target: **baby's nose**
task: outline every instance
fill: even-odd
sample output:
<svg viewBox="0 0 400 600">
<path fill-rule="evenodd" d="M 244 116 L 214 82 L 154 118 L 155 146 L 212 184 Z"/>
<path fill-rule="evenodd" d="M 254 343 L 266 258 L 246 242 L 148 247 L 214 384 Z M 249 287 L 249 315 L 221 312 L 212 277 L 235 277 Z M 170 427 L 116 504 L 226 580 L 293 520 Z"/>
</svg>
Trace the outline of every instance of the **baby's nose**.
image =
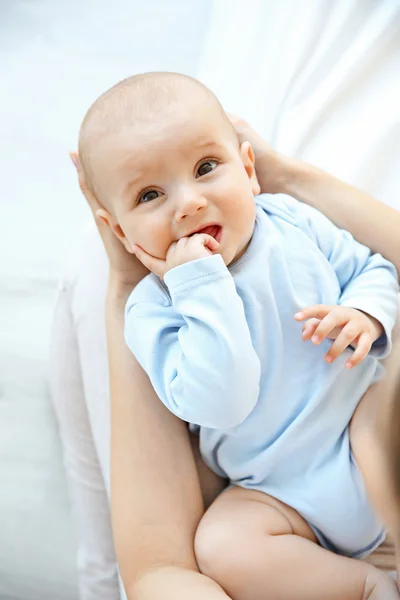
<svg viewBox="0 0 400 600">
<path fill-rule="evenodd" d="M 202 210 L 207 207 L 207 201 L 205 197 L 200 195 L 190 194 L 192 195 L 187 194 L 179 199 L 176 211 L 176 219 L 178 222 L 184 219 L 189 216 L 194 216 L 197 212 Z"/>
</svg>

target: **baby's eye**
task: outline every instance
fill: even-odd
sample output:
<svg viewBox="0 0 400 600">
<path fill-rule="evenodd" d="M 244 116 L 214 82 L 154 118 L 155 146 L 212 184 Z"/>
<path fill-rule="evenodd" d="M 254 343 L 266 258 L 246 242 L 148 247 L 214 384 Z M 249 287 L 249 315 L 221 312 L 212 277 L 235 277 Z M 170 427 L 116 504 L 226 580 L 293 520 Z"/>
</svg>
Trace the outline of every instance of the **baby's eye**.
<svg viewBox="0 0 400 600">
<path fill-rule="evenodd" d="M 157 198 L 159 193 L 155 190 L 148 190 L 139 195 L 139 203 L 143 203 L 148 202 Z"/>
<path fill-rule="evenodd" d="M 202 163 L 199 168 L 198 171 L 199 176 L 202 176 L 214 170 L 215 166 L 219 163 L 215 160 L 210 159 Z M 214 167 L 211 165 L 215 165 Z"/>
</svg>

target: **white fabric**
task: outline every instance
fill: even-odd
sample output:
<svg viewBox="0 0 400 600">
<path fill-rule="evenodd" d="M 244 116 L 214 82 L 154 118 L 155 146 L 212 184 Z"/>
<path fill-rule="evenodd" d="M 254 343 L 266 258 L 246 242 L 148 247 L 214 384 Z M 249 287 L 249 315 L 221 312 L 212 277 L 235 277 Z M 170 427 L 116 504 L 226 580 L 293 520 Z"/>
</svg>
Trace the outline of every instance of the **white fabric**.
<svg viewBox="0 0 400 600">
<path fill-rule="evenodd" d="M 226 108 L 246 118 L 280 150 L 313 162 L 399 208 L 400 171 L 394 167 L 399 160 L 399 89 L 397 76 L 400 58 L 399 18 L 400 4 L 391 0 L 335 0 L 271 1 L 251 0 L 245 5 L 239 0 L 215 0 L 207 51 L 200 77 L 216 91 Z M 116 600 L 118 595 L 115 561 L 111 538 L 106 489 L 109 445 L 109 407 L 104 336 L 103 310 L 106 269 L 104 253 L 93 228 L 78 252 L 78 259 L 62 280 L 53 329 L 53 399 L 57 411 L 65 453 L 65 460 L 79 524 L 80 587 L 82 598 Z"/>
<path fill-rule="evenodd" d="M 245 118 L 280 151 L 309 161 L 362 188 L 389 204 L 400 208 L 400 171 L 398 167 L 400 154 L 400 39 L 400 3 L 392 0 L 307 0 L 300 2 L 290 0 L 278 1 L 250 0 L 245 10 L 240 0 L 220 0 L 216 2 L 205 53 L 198 77 L 212 88 L 226 109 Z"/>
<path fill-rule="evenodd" d="M 78 256 L 85 256 L 85 261 L 78 260 L 64 279 L 60 286 L 53 324 L 50 367 L 52 395 L 59 424 L 64 453 L 64 459 L 80 541 L 77 560 L 80 577 L 79 586 L 82 599 L 110 600 L 118 597 L 118 577 L 109 516 L 109 502 L 106 491 L 109 487 L 109 448 L 110 434 L 109 423 L 108 378 L 104 315 L 104 300 L 107 277 L 107 265 L 103 247 L 98 236 L 90 236 L 90 241 L 78 250 Z"/>
</svg>

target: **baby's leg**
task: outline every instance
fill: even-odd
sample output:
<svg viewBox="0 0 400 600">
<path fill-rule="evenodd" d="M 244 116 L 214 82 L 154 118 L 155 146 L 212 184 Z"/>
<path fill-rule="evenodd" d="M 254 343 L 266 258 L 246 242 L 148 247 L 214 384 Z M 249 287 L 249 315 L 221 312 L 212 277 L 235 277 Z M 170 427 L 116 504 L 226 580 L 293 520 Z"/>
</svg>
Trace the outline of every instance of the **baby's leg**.
<svg viewBox="0 0 400 600">
<path fill-rule="evenodd" d="M 333 554 L 319 546 L 312 530 L 296 511 L 277 500 L 260 492 L 238 488 L 231 488 L 221 494 L 207 512 L 200 523 L 195 540 L 196 557 L 201 571 L 219 583 L 234 600 L 394 600 L 400 598 L 393 581 L 374 567 L 363 562 Z"/>
</svg>

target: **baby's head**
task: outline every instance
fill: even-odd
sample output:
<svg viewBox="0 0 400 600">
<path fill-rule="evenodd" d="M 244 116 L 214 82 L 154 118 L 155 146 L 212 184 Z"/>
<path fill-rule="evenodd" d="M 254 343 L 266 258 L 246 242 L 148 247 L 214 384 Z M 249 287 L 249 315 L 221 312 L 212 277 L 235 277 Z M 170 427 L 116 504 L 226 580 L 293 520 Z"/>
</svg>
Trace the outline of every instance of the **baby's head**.
<svg viewBox="0 0 400 600">
<path fill-rule="evenodd" d="M 260 193 L 254 167 L 254 158 L 249 142 L 244 142 L 240 147 L 233 127 L 213 93 L 197 80 L 181 74 L 160 72 L 138 75 L 124 80 L 103 94 L 90 108 L 81 127 L 79 143 L 79 154 L 87 182 L 103 208 L 99 213 L 130 253 L 135 243 L 153 256 L 164 259 L 171 244 L 179 239 L 204 230 L 220 242 L 220 253 L 227 265 L 240 256 L 248 245 L 254 229 L 255 215 L 254 196 Z"/>
</svg>

